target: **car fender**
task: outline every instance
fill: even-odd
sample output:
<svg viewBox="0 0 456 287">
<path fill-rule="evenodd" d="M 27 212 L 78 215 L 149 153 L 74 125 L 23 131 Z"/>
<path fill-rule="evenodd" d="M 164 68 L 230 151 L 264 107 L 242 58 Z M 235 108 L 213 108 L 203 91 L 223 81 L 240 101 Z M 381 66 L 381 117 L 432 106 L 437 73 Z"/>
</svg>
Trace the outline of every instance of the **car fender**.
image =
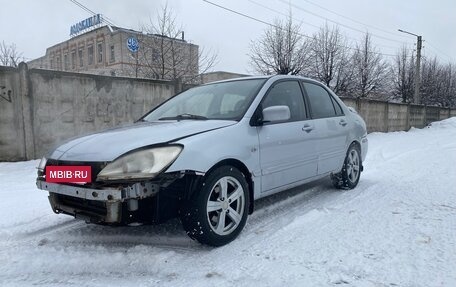
<svg viewBox="0 0 456 287">
<path fill-rule="evenodd" d="M 192 171 L 204 174 L 220 162 L 229 159 L 238 161 L 245 165 L 250 172 L 252 180 L 254 183 L 254 193 L 255 197 L 260 193 L 261 181 L 261 172 L 260 165 L 258 136 L 256 127 L 251 127 L 248 122 L 249 118 L 244 118 L 238 123 L 234 125 L 181 139 L 175 143 L 184 145 L 184 147 L 180 155 L 165 172 Z"/>
</svg>

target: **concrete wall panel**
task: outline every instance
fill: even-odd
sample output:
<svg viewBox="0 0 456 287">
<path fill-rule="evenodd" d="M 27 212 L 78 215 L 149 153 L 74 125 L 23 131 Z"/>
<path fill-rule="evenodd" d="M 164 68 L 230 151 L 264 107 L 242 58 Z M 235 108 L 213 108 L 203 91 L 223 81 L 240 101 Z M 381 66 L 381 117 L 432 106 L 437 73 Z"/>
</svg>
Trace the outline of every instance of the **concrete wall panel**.
<svg viewBox="0 0 456 287">
<path fill-rule="evenodd" d="M 387 106 L 388 107 L 386 102 L 375 101 L 369 100 L 360 100 L 359 112 L 361 116 L 362 116 L 366 123 L 368 132 L 372 132 L 376 131 L 387 132 L 388 124 L 385 120 L 388 116 Z"/>
<path fill-rule="evenodd" d="M 426 117 L 424 106 L 414 105 L 410 105 L 409 110 L 410 114 L 409 116 L 410 122 L 410 126 L 413 127 L 417 128 L 421 128 L 425 126 L 425 115 Z"/>
<path fill-rule="evenodd" d="M 45 154 L 50 147 L 69 138 L 91 133 L 118 125 L 122 123 L 132 122 L 138 119 L 146 112 L 174 94 L 174 84 L 170 82 L 149 80 L 140 80 L 128 78 L 121 78 L 40 70 L 30 70 L 30 81 L 33 92 L 33 99 L 36 104 L 37 111 L 34 115 L 35 151 L 38 156 Z"/>
<path fill-rule="evenodd" d="M 406 130 L 408 127 L 408 121 L 407 117 L 408 111 L 408 106 L 405 104 L 389 103 L 388 110 L 388 131 L 399 131 Z"/>
<path fill-rule="evenodd" d="M 25 160 L 26 158 L 24 138 L 24 130 L 22 118 L 22 101 L 20 93 L 20 79 L 18 70 L 16 69 L 4 67 L 0 67 L 0 161 L 6 161 Z"/>
</svg>

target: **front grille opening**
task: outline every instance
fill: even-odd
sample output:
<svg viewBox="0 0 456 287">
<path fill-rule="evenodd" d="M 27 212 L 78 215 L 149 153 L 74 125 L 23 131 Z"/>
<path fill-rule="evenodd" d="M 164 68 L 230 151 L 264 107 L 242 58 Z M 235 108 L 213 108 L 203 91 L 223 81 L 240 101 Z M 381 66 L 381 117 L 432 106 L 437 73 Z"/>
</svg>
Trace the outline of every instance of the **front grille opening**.
<svg viewBox="0 0 456 287">
<path fill-rule="evenodd" d="M 57 197 L 58 202 L 62 205 L 77 209 L 78 210 L 84 211 L 102 216 L 104 216 L 107 214 L 107 210 L 106 205 L 104 202 L 100 201 L 95 201 L 63 195 L 58 194 L 60 195 L 56 195 Z"/>
</svg>

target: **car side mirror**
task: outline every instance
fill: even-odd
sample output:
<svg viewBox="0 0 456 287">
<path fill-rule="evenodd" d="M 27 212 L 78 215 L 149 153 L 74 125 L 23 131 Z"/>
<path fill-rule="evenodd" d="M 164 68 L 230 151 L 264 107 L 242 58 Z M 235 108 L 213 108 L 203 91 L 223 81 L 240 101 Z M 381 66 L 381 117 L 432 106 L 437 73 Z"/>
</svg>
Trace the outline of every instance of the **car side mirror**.
<svg viewBox="0 0 456 287">
<path fill-rule="evenodd" d="M 285 121 L 289 120 L 291 115 L 289 107 L 284 105 L 279 105 L 281 106 L 271 106 L 264 109 L 263 110 L 263 123 L 268 122 L 274 122 Z"/>
</svg>

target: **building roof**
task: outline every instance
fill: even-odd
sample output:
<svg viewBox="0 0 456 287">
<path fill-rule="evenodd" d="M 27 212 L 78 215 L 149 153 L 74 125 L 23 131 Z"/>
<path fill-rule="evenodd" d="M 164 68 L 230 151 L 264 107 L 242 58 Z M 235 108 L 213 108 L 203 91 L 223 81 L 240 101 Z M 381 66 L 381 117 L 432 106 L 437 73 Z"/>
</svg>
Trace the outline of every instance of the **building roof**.
<svg viewBox="0 0 456 287">
<path fill-rule="evenodd" d="M 120 32 L 139 35 L 151 37 L 161 37 L 178 41 L 189 44 L 190 45 L 195 45 L 191 43 L 188 43 L 185 39 L 177 38 L 173 38 L 163 35 L 158 34 L 146 33 L 127 28 L 120 27 L 116 26 L 105 25 L 87 31 L 79 34 L 66 40 L 48 47 L 47 49 L 51 49 L 58 46 L 71 40 L 76 40 L 80 37 L 84 36 L 90 33 L 94 33 L 95 32 L 103 29 L 107 29 L 112 33 Z"/>
</svg>

